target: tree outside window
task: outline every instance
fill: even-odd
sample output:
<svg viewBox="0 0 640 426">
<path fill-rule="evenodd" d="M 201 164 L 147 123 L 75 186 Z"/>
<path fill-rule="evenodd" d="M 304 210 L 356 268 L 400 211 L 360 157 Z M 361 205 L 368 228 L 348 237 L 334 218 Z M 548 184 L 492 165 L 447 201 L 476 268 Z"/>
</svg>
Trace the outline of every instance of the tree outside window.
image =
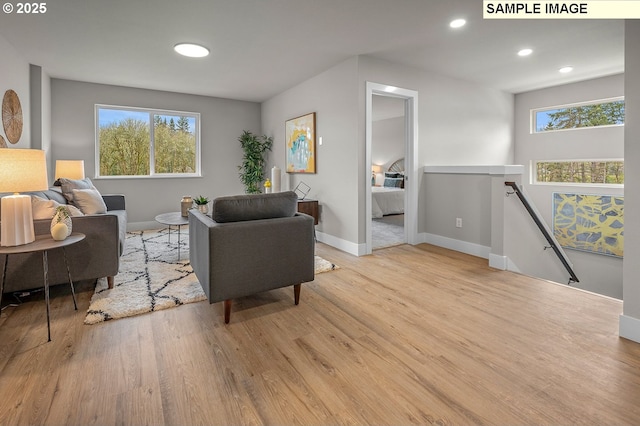
<svg viewBox="0 0 640 426">
<path fill-rule="evenodd" d="M 99 176 L 148 176 L 165 175 L 178 176 L 182 175 L 189 176 L 199 175 L 199 114 L 169 111 L 159 111 L 113 107 L 96 105 L 97 121 L 97 141 L 99 156 Z"/>
</svg>

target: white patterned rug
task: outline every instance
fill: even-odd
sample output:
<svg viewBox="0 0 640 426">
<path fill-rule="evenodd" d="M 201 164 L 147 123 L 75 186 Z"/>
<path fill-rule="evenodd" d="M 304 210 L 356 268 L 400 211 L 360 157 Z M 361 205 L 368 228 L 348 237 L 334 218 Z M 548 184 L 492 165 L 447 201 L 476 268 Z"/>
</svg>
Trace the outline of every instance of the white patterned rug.
<svg viewBox="0 0 640 426">
<path fill-rule="evenodd" d="M 93 324 L 113 319 L 117 319 L 169 308 L 184 304 L 206 300 L 206 296 L 192 269 L 189 261 L 188 232 L 183 229 L 180 240 L 180 250 L 181 260 L 178 260 L 177 234 L 174 230 L 169 241 L 166 229 L 128 232 L 125 251 L 120 259 L 120 272 L 115 278 L 114 289 L 108 289 L 106 277 L 99 279 L 84 322 L 86 324 Z M 316 255 L 315 262 L 315 274 L 337 269 L 338 266 Z"/>
</svg>

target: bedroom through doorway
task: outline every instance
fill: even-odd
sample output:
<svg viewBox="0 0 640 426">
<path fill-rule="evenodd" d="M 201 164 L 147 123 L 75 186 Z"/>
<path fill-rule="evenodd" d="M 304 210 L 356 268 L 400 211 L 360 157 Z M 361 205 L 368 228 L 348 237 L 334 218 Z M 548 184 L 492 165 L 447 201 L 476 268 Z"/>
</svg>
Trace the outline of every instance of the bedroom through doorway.
<svg viewBox="0 0 640 426">
<path fill-rule="evenodd" d="M 377 94 L 372 95 L 372 104 L 371 161 L 372 166 L 371 189 L 371 244 L 372 250 L 403 244 L 407 242 L 405 227 L 405 161 L 405 99 Z"/>
</svg>

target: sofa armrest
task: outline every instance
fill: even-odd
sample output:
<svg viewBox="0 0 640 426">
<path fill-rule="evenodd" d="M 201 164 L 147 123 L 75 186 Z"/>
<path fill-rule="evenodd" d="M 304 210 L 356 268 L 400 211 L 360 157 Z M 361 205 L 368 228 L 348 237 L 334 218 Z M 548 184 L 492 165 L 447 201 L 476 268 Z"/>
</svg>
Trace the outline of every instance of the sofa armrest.
<svg viewBox="0 0 640 426">
<path fill-rule="evenodd" d="M 103 194 L 102 197 L 107 207 L 107 211 L 118 210 L 126 210 L 125 205 L 125 196 L 121 194 Z"/>
</svg>

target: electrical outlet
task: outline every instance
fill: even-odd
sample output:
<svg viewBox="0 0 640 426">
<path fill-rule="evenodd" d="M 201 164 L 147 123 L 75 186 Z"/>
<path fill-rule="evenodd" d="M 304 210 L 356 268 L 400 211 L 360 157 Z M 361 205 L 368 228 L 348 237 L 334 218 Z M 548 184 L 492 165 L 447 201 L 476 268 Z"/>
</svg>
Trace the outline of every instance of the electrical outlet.
<svg viewBox="0 0 640 426">
<path fill-rule="evenodd" d="M 462 218 L 456 218 L 456 227 L 458 228 L 462 228 Z"/>
</svg>

